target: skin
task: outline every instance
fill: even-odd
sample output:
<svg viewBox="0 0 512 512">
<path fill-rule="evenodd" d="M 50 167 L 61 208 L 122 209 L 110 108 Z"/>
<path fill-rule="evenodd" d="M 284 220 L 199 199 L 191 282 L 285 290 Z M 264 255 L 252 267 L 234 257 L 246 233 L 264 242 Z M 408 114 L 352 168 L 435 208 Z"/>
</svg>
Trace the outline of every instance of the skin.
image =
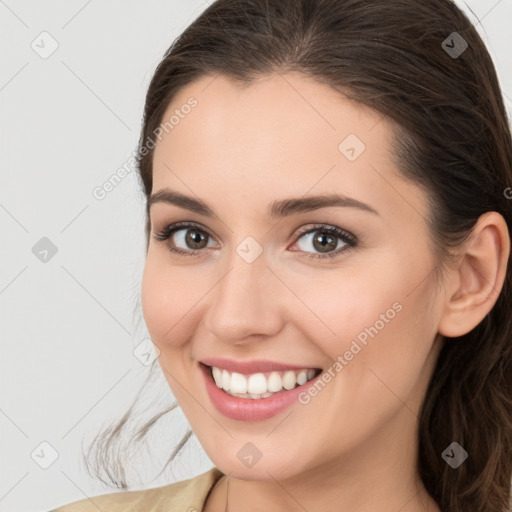
<svg viewBox="0 0 512 512">
<path fill-rule="evenodd" d="M 244 88 L 222 76 L 202 78 L 181 90 L 164 115 L 165 120 L 192 95 L 199 104 L 155 145 L 153 193 L 167 188 L 206 201 L 218 216 L 209 217 L 166 203 L 155 203 L 150 210 L 152 228 L 142 283 L 142 306 L 148 330 L 160 352 L 159 361 L 171 389 L 211 461 L 229 477 L 229 510 L 304 511 L 336 510 L 397 512 L 440 511 L 426 492 L 416 470 L 418 418 L 428 383 L 445 336 L 459 336 L 471 330 L 492 308 L 502 287 L 509 250 L 508 232 L 503 218 L 493 211 L 483 216 L 439 287 L 434 278 L 434 262 L 427 229 L 427 196 L 418 186 L 401 178 L 390 157 L 389 142 L 393 127 L 383 116 L 298 73 L 269 75 Z M 244 360 L 262 359 L 326 369 L 349 349 L 353 340 L 397 302 L 403 307 L 308 404 L 295 403 L 279 415 L 263 421 L 239 421 L 224 417 L 210 402 L 197 362 L 210 356 Z M 342 193 L 372 206 L 378 215 L 351 207 L 328 207 L 272 221 L 265 216 L 268 204 L 275 200 L 326 193 Z M 360 244 L 331 258 L 306 259 L 308 254 L 322 254 L 307 235 L 297 239 L 297 229 L 319 223 L 339 227 L 356 236 Z M 194 222 L 214 236 L 196 257 L 180 256 L 168 251 L 172 241 L 182 250 L 193 252 L 185 242 L 186 228 L 166 241 L 156 241 L 153 235 L 176 221 Z M 214 487 L 204 508 L 208 512 L 226 510 L 227 477 L 223 477 Z M 355 161 L 349 161 L 337 148 L 348 134 L 355 134 L 367 147 Z M 254 238 L 264 251 L 253 263 L 247 263 L 235 250 L 248 235 Z M 256 464 L 248 469 L 236 454 L 249 441 L 263 454 Z M 341 239 L 333 252 L 345 245 Z"/>
</svg>

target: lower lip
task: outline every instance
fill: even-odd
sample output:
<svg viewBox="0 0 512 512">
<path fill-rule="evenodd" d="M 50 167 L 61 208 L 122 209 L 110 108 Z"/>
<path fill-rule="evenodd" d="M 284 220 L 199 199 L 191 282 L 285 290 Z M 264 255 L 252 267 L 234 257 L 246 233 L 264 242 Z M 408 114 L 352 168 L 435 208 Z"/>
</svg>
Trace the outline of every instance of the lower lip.
<svg viewBox="0 0 512 512">
<path fill-rule="evenodd" d="M 307 388 L 311 386 L 321 373 L 317 376 L 303 384 L 291 390 L 280 392 L 268 398 L 254 399 L 247 399 L 235 397 L 228 394 L 216 385 L 210 373 L 210 369 L 204 365 L 200 363 L 199 366 L 205 380 L 206 388 L 212 402 L 219 412 L 232 419 L 244 421 L 259 421 L 267 419 L 276 415 L 283 411 L 298 400 L 298 395 Z"/>
</svg>

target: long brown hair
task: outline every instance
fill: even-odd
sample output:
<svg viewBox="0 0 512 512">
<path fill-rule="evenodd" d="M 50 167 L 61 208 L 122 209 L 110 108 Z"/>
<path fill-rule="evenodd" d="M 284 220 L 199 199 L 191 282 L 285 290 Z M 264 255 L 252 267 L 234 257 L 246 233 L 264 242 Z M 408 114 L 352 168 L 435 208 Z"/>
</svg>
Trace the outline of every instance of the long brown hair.
<svg viewBox="0 0 512 512">
<path fill-rule="evenodd" d="M 505 190 L 512 185 L 512 145 L 510 128 L 496 72 L 488 52 L 477 30 L 451 0 L 216 0 L 175 40 L 157 67 L 147 93 L 138 159 L 141 183 L 147 200 L 152 190 L 152 150 L 147 151 L 147 140 L 153 137 L 170 102 L 183 87 L 204 76 L 222 74 L 245 85 L 272 72 L 296 71 L 327 85 L 381 113 L 395 123 L 393 146 L 397 166 L 403 175 L 425 189 L 431 204 L 429 222 L 432 245 L 441 264 L 447 260 L 450 250 L 466 239 L 480 215 L 493 210 L 503 215 L 510 232 L 512 224 L 512 208 Z M 478 326 L 464 336 L 447 340 L 440 353 L 420 414 L 418 468 L 425 487 L 444 512 L 502 512 L 509 511 L 512 469 L 512 276 L 509 259 L 504 285 L 494 307 Z M 95 438 L 96 455 L 94 472 L 99 479 L 101 466 L 114 486 L 126 489 L 123 467 L 123 453 L 115 449 L 132 411 L 132 407 L 120 421 Z M 455 470 L 446 463 L 441 454 L 455 440 L 470 454 L 466 461 Z M 175 404 L 147 421 L 134 435 L 141 440 L 160 417 L 174 408 Z M 164 469 L 174 458 L 191 435 L 190 429 L 171 455 Z M 150 224 L 148 211 L 145 238 L 149 242 Z"/>
</svg>

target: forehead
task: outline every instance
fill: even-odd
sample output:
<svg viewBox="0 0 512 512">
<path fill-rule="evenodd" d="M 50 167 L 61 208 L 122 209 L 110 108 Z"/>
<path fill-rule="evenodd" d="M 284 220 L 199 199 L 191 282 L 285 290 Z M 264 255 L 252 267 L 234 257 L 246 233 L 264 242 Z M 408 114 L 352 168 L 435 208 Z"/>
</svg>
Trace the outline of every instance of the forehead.
<svg viewBox="0 0 512 512">
<path fill-rule="evenodd" d="M 365 146 L 369 144 L 385 151 L 392 130 L 381 114 L 348 99 L 341 93 L 324 84 L 319 83 L 301 74 L 294 73 L 276 74 L 261 78 L 250 84 L 241 84 L 221 75 L 204 77 L 180 90 L 168 107 L 163 117 L 164 122 L 182 111 L 190 112 L 180 116 L 179 123 L 172 127 L 171 145 L 195 141 L 204 150 L 223 152 L 224 156 L 235 156 L 237 152 L 251 151 L 252 160 L 259 156 L 263 157 L 277 153 L 284 156 L 296 155 L 307 156 L 320 147 L 339 157 L 339 144 L 350 134 L 355 135 Z M 194 98 L 197 104 L 192 110 L 187 107 L 190 98 Z"/>
<path fill-rule="evenodd" d="M 394 127 L 382 114 L 345 97 L 342 93 L 301 74 L 287 73 L 268 76 L 244 86 L 221 75 L 204 77 L 183 88 L 175 97 L 163 116 L 162 124 L 174 116 L 174 125 L 163 134 L 155 149 L 153 164 L 153 192 L 167 187 L 202 197 L 208 197 L 222 190 L 223 198 L 244 196 L 248 203 L 265 204 L 283 197 L 336 192 L 353 196 L 379 209 L 411 208 L 407 198 L 426 214 L 425 198 L 419 188 L 401 178 L 393 162 L 389 144 Z"/>
</svg>

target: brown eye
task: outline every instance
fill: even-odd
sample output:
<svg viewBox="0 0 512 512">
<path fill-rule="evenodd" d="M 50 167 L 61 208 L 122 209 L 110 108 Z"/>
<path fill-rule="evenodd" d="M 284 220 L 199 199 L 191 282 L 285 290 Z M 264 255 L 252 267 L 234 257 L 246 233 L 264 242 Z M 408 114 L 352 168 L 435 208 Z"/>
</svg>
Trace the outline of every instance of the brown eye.
<svg viewBox="0 0 512 512">
<path fill-rule="evenodd" d="M 328 252 L 336 249 L 338 242 L 335 236 L 323 233 L 313 237 L 313 246 L 321 252 Z M 321 233 L 320 231 L 315 233 Z"/>
<path fill-rule="evenodd" d="M 179 231 L 185 231 L 186 233 L 184 239 L 185 243 L 189 248 L 194 250 L 204 248 L 207 244 L 203 243 L 208 240 L 207 239 L 209 235 L 205 234 L 200 231 L 196 229 L 187 229 L 183 230 L 179 230 L 174 233 L 179 233 Z"/>
<path fill-rule="evenodd" d="M 333 226 L 322 225 L 318 225 L 306 231 L 302 229 L 294 245 L 300 246 L 302 242 L 301 252 L 307 252 L 306 258 L 323 258 L 336 256 L 358 245 L 357 240 L 355 236 L 344 230 Z M 307 249 L 314 249 L 312 252 Z"/>
<path fill-rule="evenodd" d="M 181 255 L 196 255 L 208 246 L 208 241 L 213 239 L 207 232 L 194 224 L 190 224 L 181 222 L 168 226 L 154 236 L 157 241 L 169 241 L 167 244 L 169 251 Z"/>
</svg>

